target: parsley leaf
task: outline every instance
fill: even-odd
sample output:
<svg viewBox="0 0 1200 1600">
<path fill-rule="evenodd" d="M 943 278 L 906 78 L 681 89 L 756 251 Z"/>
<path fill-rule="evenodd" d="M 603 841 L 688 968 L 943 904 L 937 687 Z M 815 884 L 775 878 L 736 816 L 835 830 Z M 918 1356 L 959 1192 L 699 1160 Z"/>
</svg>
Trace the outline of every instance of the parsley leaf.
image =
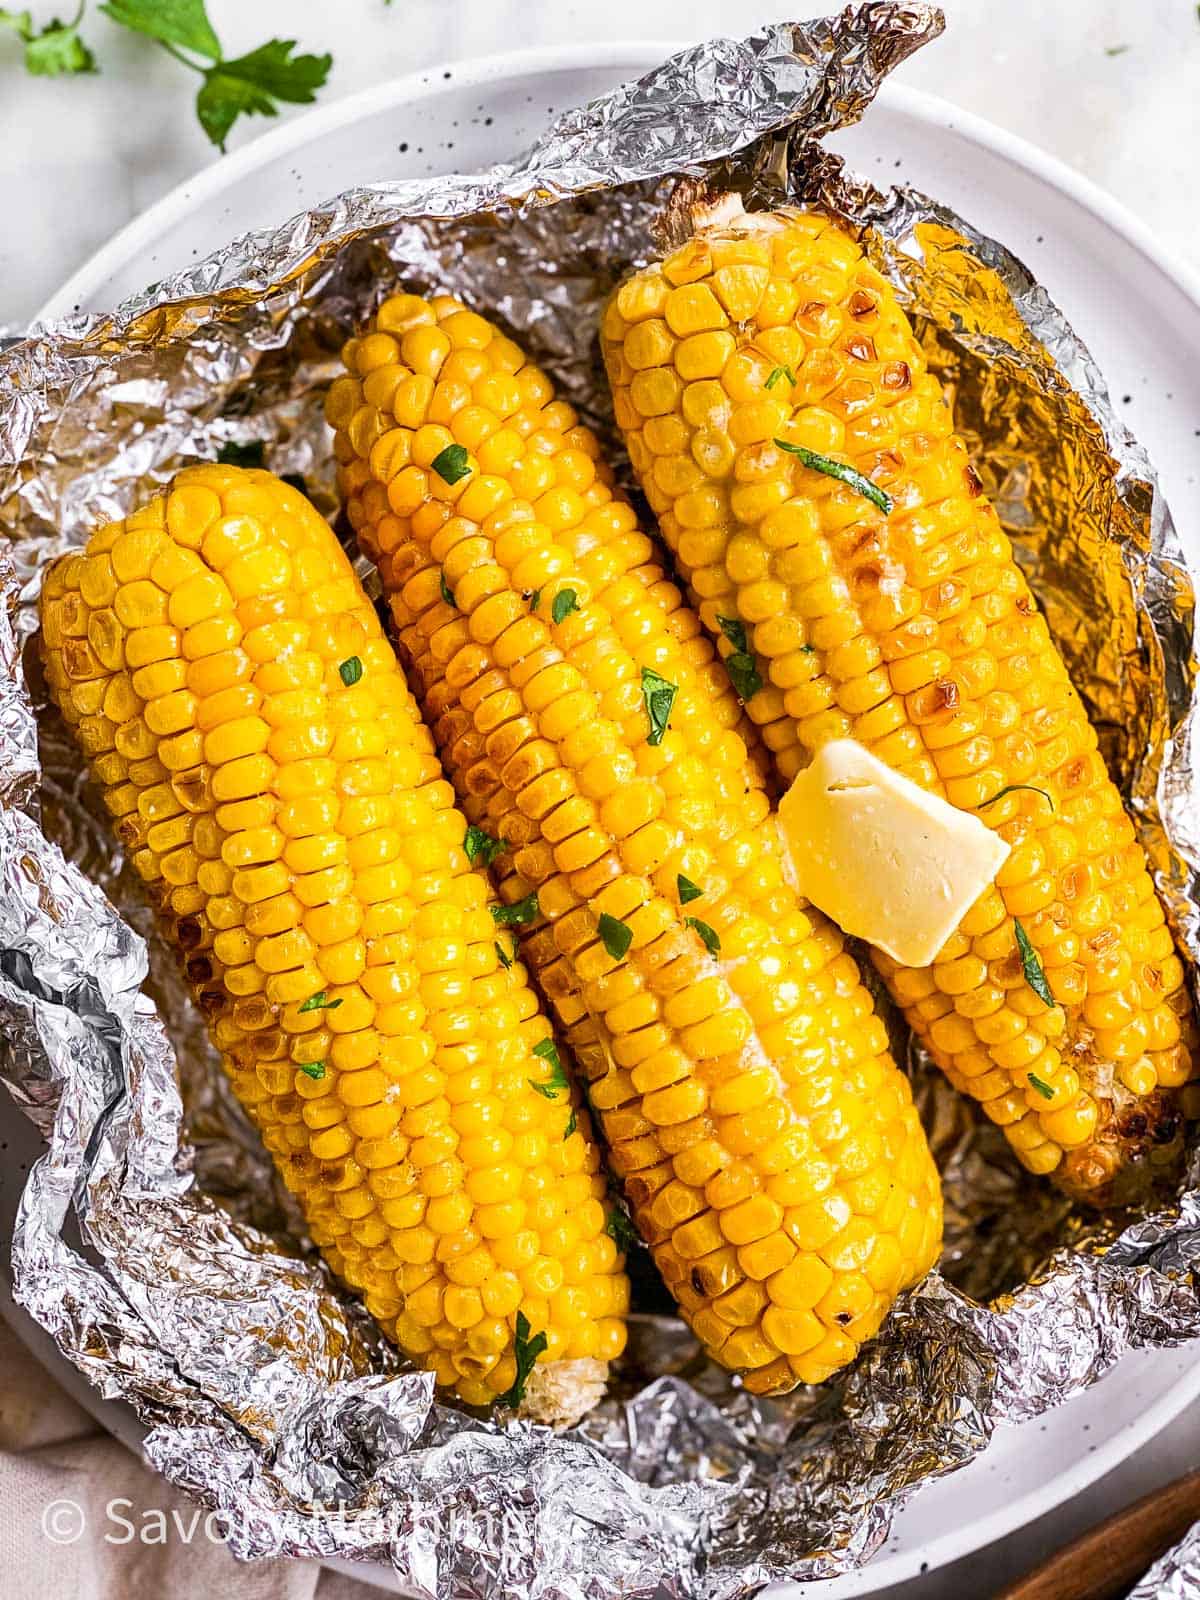
<svg viewBox="0 0 1200 1600">
<path fill-rule="evenodd" d="M 532 592 L 529 601 L 531 611 L 536 611 L 540 605 L 542 594 L 542 589 L 540 588 Z"/>
<path fill-rule="evenodd" d="M 464 840 L 464 849 L 472 865 L 490 866 L 505 847 L 504 842 L 491 837 L 482 829 L 471 824 L 467 829 Z"/>
<path fill-rule="evenodd" d="M 506 970 L 511 970 L 513 963 L 513 957 L 505 951 L 498 941 L 494 943 L 495 952 L 502 967 Z"/>
<path fill-rule="evenodd" d="M 804 466 L 842 482 L 867 499 L 886 515 L 893 509 L 893 502 L 890 496 L 871 480 L 848 465 L 827 456 L 781 439 L 777 438 L 772 441 L 779 448 L 799 458 Z"/>
<path fill-rule="evenodd" d="M 339 664 L 339 674 L 344 685 L 348 687 L 352 686 L 359 682 L 363 675 L 363 668 L 361 660 L 358 656 L 353 656 Z"/>
<path fill-rule="evenodd" d="M 572 1108 L 569 1119 L 564 1132 L 563 1137 L 564 1142 L 572 1136 L 577 1130 L 578 1125 L 576 1109 Z"/>
<path fill-rule="evenodd" d="M 237 117 L 243 114 L 278 115 L 277 100 L 292 103 L 311 103 L 326 80 L 332 63 L 332 56 L 291 55 L 297 41 L 276 39 L 241 57 L 220 62 L 207 70 L 196 100 L 197 116 L 211 142 L 224 151 L 226 138 Z"/>
<path fill-rule="evenodd" d="M 323 1061 L 312 1063 L 300 1063 L 299 1070 L 313 1080 L 319 1081 L 324 1078 L 327 1064 Z"/>
<path fill-rule="evenodd" d="M 715 957 L 719 955 L 721 946 L 719 935 L 710 925 L 695 917 L 690 916 L 685 919 L 686 925 L 694 930 L 700 938 L 711 956 Z"/>
<path fill-rule="evenodd" d="M 565 588 L 556 594 L 552 603 L 551 613 L 553 622 L 557 625 L 562 623 L 569 614 L 580 609 L 576 591 L 571 588 Z"/>
<path fill-rule="evenodd" d="M 790 385 L 795 386 L 797 380 L 791 368 L 786 365 L 775 366 L 765 381 L 764 387 L 768 390 L 772 389 L 781 381 L 786 378 Z"/>
<path fill-rule="evenodd" d="M 262 468 L 265 463 L 265 446 L 262 440 L 250 440 L 245 442 L 227 441 L 219 448 L 216 459 L 218 463 L 247 468 Z"/>
<path fill-rule="evenodd" d="M 744 653 L 749 652 L 749 642 L 744 623 L 739 619 L 730 618 L 719 614 L 717 620 L 723 634 L 733 647 L 735 652 Z"/>
<path fill-rule="evenodd" d="M 619 1252 L 626 1253 L 636 1244 L 638 1236 L 632 1221 L 622 1206 L 614 1204 L 608 1216 L 605 1231 L 614 1241 Z"/>
<path fill-rule="evenodd" d="M 704 892 L 701 888 L 682 874 L 677 874 L 677 890 L 680 906 L 685 905 L 702 896 Z"/>
<path fill-rule="evenodd" d="M 299 1012 L 304 1013 L 322 1009 L 333 1010 L 341 1006 L 342 1002 L 341 998 L 330 1000 L 326 999 L 326 991 L 322 990 L 310 997 L 300 1005 Z"/>
<path fill-rule="evenodd" d="M 1025 980 L 1037 996 L 1049 1007 L 1053 1008 L 1057 1005 L 1047 981 L 1044 970 L 1035 948 L 1018 919 L 1014 918 L 1013 922 Z"/>
<path fill-rule="evenodd" d="M 1048 792 L 1036 786 L 1025 784 L 1015 784 L 1006 786 L 984 802 L 979 803 L 978 809 L 982 809 L 995 803 L 1006 795 L 1014 792 L 1023 791 L 1034 792 L 1040 795 L 1046 800 L 1052 812 L 1055 808 L 1052 798 Z"/>
<path fill-rule="evenodd" d="M 516 1317 L 514 1347 L 517 1372 L 513 1385 L 500 1400 L 501 1404 L 516 1409 L 522 1402 L 529 1376 L 537 1359 L 547 1348 L 548 1340 L 544 1330 L 531 1338 L 530 1324 L 523 1311 L 518 1310 Z"/>
<path fill-rule="evenodd" d="M 93 73 L 98 71 L 93 53 L 78 35 L 78 26 L 84 9 L 81 3 L 71 23 L 54 18 L 36 31 L 29 10 L 18 12 L 0 7 L 0 24 L 11 28 L 24 44 L 24 65 L 29 75 L 52 77 Z"/>
<path fill-rule="evenodd" d="M 533 1089 L 545 1098 L 552 1100 L 556 1098 L 559 1090 L 569 1089 L 569 1083 L 553 1040 L 546 1038 L 533 1047 L 533 1053 L 547 1061 L 551 1070 L 551 1075 L 545 1082 L 532 1079 L 528 1080 Z"/>
<path fill-rule="evenodd" d="M 442 600 L 448 604 L 454 609 L 458 609 L 454 594 L 447 583 L 444 572 L 440 576 L 440 591 Z"/>
<path fill-rule="evenodd" d="M 665 679 L 652 669 L 643 667 L 641 675 L 643 695 L 650 727 L 647 743 L 652 746 L 661 745 L 668 727 L 671 713 L 678 690 L 678 686 Z"/>
<path fill-rule="evenodd" d="M 1027 1076 L 1032 1088 L 1045 1099 L 1050 1100 L 1054 1098 L 1054 1089 L 1033 1073 L 1028 1071 Z"/>
<path fill-rule="evenodd" d="M 203 0 L 109 0 L 98 9 L 118 24 L 164 44 L 193 52 L 215 62 L 220 61 L 222 53 L 218 38 L 207 16 Z"/>
<path fill-rule="evenodd" d="M 470 472 L 468 452 L 463 445 L 456 443 L 447 446 L 435 456 L 431 464 L 431 470 L 437 473 L 447 485 L 453 485 Z"/>
<path fill-rule="evenodd" d="M 533 922 L 538 913 L 537 891 L 533 890 L 521 900 L 507 905 L 493 904 L 490 909 L 494 922 L 500 926 L 520 926 Z"/>
<path fill-rule="evenodd" d="M 624 922 L 605 912 L 599 916 L 598 927 L 599 934 L 607 952 L 612 959 L 619 960 L 625 956 L 632 942 L 633 932 Z"/>
</svg>

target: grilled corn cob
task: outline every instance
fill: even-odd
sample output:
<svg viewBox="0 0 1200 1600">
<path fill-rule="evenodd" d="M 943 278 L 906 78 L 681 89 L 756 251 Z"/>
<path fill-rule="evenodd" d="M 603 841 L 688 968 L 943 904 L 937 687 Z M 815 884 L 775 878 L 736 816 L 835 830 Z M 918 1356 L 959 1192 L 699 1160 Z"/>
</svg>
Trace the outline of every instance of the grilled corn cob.
<svg viewBox="0 0 1200 1600">
<path fill-rule="evenodd" d="M 1008 861 L 928 969 L 877 960 L 894 996 L 952 1084 L 980 1101 L 1030 1171 L 1052 1174 L 1069 1193 L 1103 1204 L 1125 1197 L 1180 1146 L 1179 1088 L 1194 1077 L 1196 1034 L 1179 962 L 1141 851 L 1082 707 L 894 292 L 842 227 L 819 215 L 788 211 L 703 230 L 664 261 L 632 276 L 609 302 L 602 334 L 616 410 L 632 462 L 706 624 L 727 657 L 739 623 L 756 658 L 747 704 L 787 782 L 827 740 L 852 737 L 911 779 L 983 819 L 1013 847 Z"/>
<path fill-rule="evenodd" d="M 528 1399 L 548 1403 L 574 1378 L 566 1410 L 576 1414 L 623 1345 L 628 1286 L 606 1226 L 605 1182 L 585 1111 L 570 1090 L 522 967 L 501 964 L 485 879 L 467 865 L 464 822 L 377 618 L 330 530 L 304 497 L 264 472 L 205 465 L 181 471 L 170 490 L 47 570 L 41 605 L 48 682 L 90 763 L 122 842 L 152 894 L 240 1101 L 259 1128 L 323 1253 L 406 1353 L 471 1404 L 521 1396 L 527 1366 L 542 1352 Z"/>
<path fill-rule="evenodd" d="M 398 295 L 382 305 L 372 332 L 346 347 L 348 371 L 327 396 L 349 518 L 382 575 L 404 655 L 456 786 L 470 813 L 504 849 L 509 920 L 528 929 L 524 949 L 573 1039 L 634 1218 L 683 1314 L 707 1350 L 760 1393 L 823 1380 L 875 1332 L 895 1295 L 931 1267 L 940 1238 L 940 1189 L 905 1080 L 889 1059 L 883 1027 L 836 928 L 797 901 L 784 881 L 764 790 L 737 732 L 741 711 L 697 620 L 662 574 L 628 504 L 615 500 L 594 439 L 512 341 L 452 299 Z"/>
</svg>

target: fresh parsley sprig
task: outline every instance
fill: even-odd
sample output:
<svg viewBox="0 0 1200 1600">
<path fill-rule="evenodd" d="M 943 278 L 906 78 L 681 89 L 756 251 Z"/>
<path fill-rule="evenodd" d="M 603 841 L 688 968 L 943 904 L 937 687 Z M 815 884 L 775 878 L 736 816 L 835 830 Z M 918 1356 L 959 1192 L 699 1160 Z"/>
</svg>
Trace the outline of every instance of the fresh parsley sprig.
<svg viewBox="0 0 1200 1600">
<path fill-rule="evenodd" d="M 116 24 L 152 40 L 202 78 L 196 99 L 196 114 L 209 140 L 224 152 L 229 132 L 239 115 L 277 116 L 280 102 L 310 104 L 325 83 L 332 64 L 331 55 L 295 55 L 296 40 L 271 39 L 243 56 L 226 58 L 202 0 L 109 0 L 98 9 Z M 76 75 L 98 71 L 94 54 L 78 33 L 86 5 L 82 0 L 72 21 L 64 23 L 56 18 L 36 29 L 29 10 L 0 9 L 0 25 L 10 28 L 24 44 L 24 65 L 31 74 L 45 76 Z"/>
</svg>

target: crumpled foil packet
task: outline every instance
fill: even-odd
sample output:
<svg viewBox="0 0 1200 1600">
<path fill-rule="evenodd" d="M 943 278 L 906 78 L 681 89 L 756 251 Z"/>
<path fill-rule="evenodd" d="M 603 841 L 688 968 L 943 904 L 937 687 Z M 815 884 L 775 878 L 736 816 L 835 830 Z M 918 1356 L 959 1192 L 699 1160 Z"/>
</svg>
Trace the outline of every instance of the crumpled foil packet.
<svg viewBox="0 0 1200 1600">
<path fill-rule="evenodd" d="M 1200 950 L 1196 892 L 1200 815 L 1189 741 L 1195 721 L 1192 590 L 1150 464 L 1112 412 L 1101 376 L 1046 293 L 1003 247 L 911 189 L 877 194 L 813 142 L 863 114 L 884 75 L 943 26 L 935 7 L 896 1 L 697 47 L 554 124 L 522 160 L 481 175 L 379 185 L 349 192 L 275 230 L 244 237 L 104 316 L 80 316 L 35 333 L 0 357 L 0 518 L 12 564 L 2 574 L 13 623 L 0 619 L 0 1010 L 6 1079 L 49 1140 L 24 1193 L 12 1249 L 16 1295 L 102 1393 L 130 1401 L 147 1426 L 147 1459 L 221 1514 L 235 1553 L 390 1560 L 406 1593 L 505 1600 L 599 1600 L 658 1592 L 686 1600 L 739 1600 L 776 1576 L 826 1577 L 871 1557 L 905 1496 L 981 1452 L 997 1422 L 1031 1418 L 1096 1380 L 1129 1348 L 1200 1337 L 1200 1160 L 1193 1157 L 1184 1188 L 1150 1216 L 1081 1218 L 1047 1186 L 1016 1172 L 1000 1136 L 918 1061 L 913 1066 L 948 1193 L 945 1271 L 905 1297 L 852 1369 L 822 1389 L 759 1400 L 707 1362 L 675 1319 L 641 1314 L 611 1396 L 573 1433 L 489 1423 L 434 1401 L 429 1375 L 409 1372 L 305 1246 L 260 1150 L 230 1103 L 165 952 L 112 909 L 140 904 L 44 695 L 31 638 L 41 565 L 226 441 L 263 440 L 271 467 L 303 473 L 316 502 L 333 511 L 331 459 L 319 402 L 342 340 L 392 285 L 454 291 L 502 318 L 613 442 L 594 343 L 600 304 L 616 279 L 654 253 L 684 185 L 817 200 L 864 228 L 871 253 L 911 306 L 1081 687 L 1101 722 L 1191 969 Z"/>
<path fill-rule="evenodd" d="M 1200 1522 L 1196 1522 L 1177 1544 L 1154 1563 L 1128 1595 L 1128 1600 L 1200 1600 Z"/>
</svg>

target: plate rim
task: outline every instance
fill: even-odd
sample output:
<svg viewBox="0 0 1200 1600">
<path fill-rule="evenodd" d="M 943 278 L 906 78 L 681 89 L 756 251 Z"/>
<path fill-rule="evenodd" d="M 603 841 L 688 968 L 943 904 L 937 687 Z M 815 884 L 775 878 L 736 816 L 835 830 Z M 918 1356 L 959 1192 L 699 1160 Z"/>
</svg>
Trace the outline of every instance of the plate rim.
<svg viewBox="0 0 1200 1600">
<path fill-rule="evenodd" d="M 626 39 L 604 43 L 543 46 L 443 62 L 346 95 L 293 118 L 182 180 L 130 221 L 84 261 L 34 315 L 33 327 L 62 318 L 161 236 L 185 210 L 202 205 L 285 154 L 396 105 L 435 98 L 449 87 L 441 73 L 450 69 L 455 89 L 481 87 L 512 76 L 527 79 L 565 71 L 605 68 L 647 70 L 684 45 L 682 41 Z M 883 1553 L 868 1565 L 833 1580 L 833 1593 L 867 1595 L 916 1576 L 923 1560 L 931 1573 L 1020 1529 L 1095 1483 L 1151 1440 L 1200 1393 L 1200 1361 L 1184 1371 L 1137 1419 L 1056 1477 L 1003 1502 L 983 1517 L 948 1531 L 907 1552 Z M 984 117 L 922 89 L 890 80 L 880 88 L 879 102 L 905 118 L 949 132 L 997 156 L 1070 199 L 1110 229 L 1200 310 L 1200 273 L 1161 241 L 1124 203 L 1064 161 Z M 799 1597 L 806 1589 L 785 1578 L 770 1586 L 773 1595 Z M 1124 1363 L 1120 1358 L 1107 1377 Z"/>
</svg>

